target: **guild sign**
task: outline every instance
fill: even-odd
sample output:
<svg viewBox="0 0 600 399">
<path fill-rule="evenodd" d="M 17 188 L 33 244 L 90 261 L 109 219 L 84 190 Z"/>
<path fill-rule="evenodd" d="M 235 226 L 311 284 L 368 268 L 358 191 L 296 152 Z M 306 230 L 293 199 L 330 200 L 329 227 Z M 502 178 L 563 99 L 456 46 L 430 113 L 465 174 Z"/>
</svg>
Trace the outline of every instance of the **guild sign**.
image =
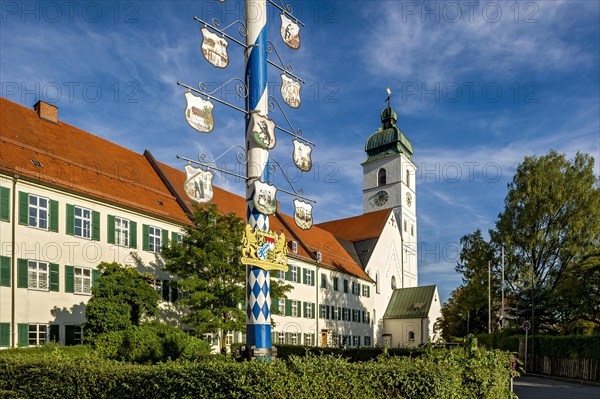
<svg viewBox="0 0 600 399">
<path fill-rule="evenodd" d="M 294 147 L 293 154 L 293 159 L 295 164 L 301 171 L 306 172 L 310 171 L 312 164 L 311 156 L 312 148 L 308 145 L 304 144 L 297 140 L 293 140 Z"/>
<path fill-rule="evenodd" d="M 300 93 L 301 88 L 300 83 L 290 78 L 284 74 L 281 74 L 282 83 L 280 91 L 282 98 L 286 104 L 293 108 L 299 108 L 301 100 Z"/>
<path fill-rule="evenodd" d="M 302 229 L 307 230 L 311 228 L 313 224 L 312 215 L 312 204 L 308 203 L 295 199 L 294 202 L 295 209 L 294 212 L 294 218 L 296 225 Z"/>
<path fill-rule="evenodd" d="M 281 15 L 281 24 L 280 33 L 283 40 L 291 49 L 297 50 L 300 46 L 300 36 L 299 38 L 300 29 L 299 25 L 295 22 L 287 17 L 283 12 Z"/>
<path fill-rule="evenodd" d="M 264 215 L 271 215 L 275 213 L 276 209 L 276 194 L 277 190 L 275 186 L 270 185 L 257 180 L 254 183 L 254 188 L 253 199 L 254 205 L 257 210 Z"/>
<path fill-rule="evenodd" d="M 248 127 L 250 134 L 258 146 L 264 149 L 269 150 L 273 149 L 276 145 L 275 130 L 275 122 L 257 113 L 253 113 Z"/>
<path fill-rule="evenodd" d="M 199 132 L 207 133 L 213 130 L 214 126 L 214 119 L 212 113 L 214 106 L 210 101 L 206 100 L 206 101 L 199 97 L 195 96 L 190 92 L 184 93 L 187 104 L 184 114 L 189 125 Z"/>
<path fill-rule="evenodd" d="M 245 265 L 251 265 L 259 267 L 265 270 L 280 270 L 286 272 L 288 271 L 287 260 L 287 246 L 285 237 L 282 231 L 279 236 L 272 232 L 258 229 L 258 228 L 253 231 L 251 226 L 247 224 L 242 239 L 242 254 L 241 263 Z"/>
<path fill-rule="evenodd" d="M 190 165 L 186 165 L 185 169 L 187 177 L 184 186 L 185 193 L 193 200 L 200 203 L 207 203 L 212 199 L 213 195 L 212 181 L 213 175 L 209 170 L 205 171 L 199 168 L 195 168 Z"/>
<path fill-rule="evenodd" d="M 210 31 L 206 28 L 202 28 L 201 30 L 203 38 L 201 49 L 202 53 L 208 62 L 216 67 L 221 68 L 227 67 L 229 60 L 227 51 L 228 43 L 225 39 Z"/>
</svg>

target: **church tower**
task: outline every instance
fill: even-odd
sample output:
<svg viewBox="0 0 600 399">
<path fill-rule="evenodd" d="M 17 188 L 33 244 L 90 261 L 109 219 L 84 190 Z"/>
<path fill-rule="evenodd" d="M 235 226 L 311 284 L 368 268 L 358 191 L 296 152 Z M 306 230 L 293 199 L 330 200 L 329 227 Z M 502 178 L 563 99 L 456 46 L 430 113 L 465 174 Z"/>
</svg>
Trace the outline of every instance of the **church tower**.
<svg viewBox="0 0 600 399">
<path fill-rule="evenodd" d="M 417 166 L 412 162 L 413 150 L 412 145 L 409 140 L 396 125 L 398 115 L 390 105 L 388 96 L 388 107 L 381 112 L 381 127 L 368 138 L 365 147 L 367 158 L 363 165 L 363 210 L 365 214 L 383 209 L 393 209 L 396 222 L 402 238 L 401 258 L 404 270 L 416 270 L 417 258 L 416 181 L 415 175 Z M 399 288 L 413 286 L 417 284 L 416 279 L 410 282 L 404 280 Z"/>
</svg>

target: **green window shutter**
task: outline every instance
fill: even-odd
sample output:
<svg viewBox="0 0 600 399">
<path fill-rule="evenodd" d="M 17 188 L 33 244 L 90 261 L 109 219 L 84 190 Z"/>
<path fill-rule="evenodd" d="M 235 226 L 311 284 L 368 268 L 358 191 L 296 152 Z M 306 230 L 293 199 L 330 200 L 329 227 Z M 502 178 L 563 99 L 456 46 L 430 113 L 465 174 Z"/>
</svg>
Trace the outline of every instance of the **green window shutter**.
<svg viewBox="0 0 600 399">
<path fill-rule="evenodd" d="M 137 249 L 137 223 L 131 220 L 129 225 L 130 231 L 130 247 L 136 249 Z"/>
<path fill-rule="evenodd" d="M 25 324 L 18 323 L 18 345 L 22 347 L 28 347 L 29 345 L 29 325 L 25 323 Z"/>
<path fill-rule="evenodd" d="M 368 299 L 370 296 L 370 286 L 367 286 L 366 289 L 366 295 Z"/>
<path fill-rule="evenodd" d="M 59 291 L 59 265 L 54 263 L 50 263 L 50 291 L 57 292 Z"/>
<path fill-rule="evenodd" d="M 311 278 L 311 286 L 315 286 L 315 272 L 311 270 L 310 272 Z"/>
<path fill-rule="evenodd" d="M 68 204 L 66 206 L 66 234 L 69 235 L 74 235 L 74 205 Z"/>
<path fill-rule="evenodd" d="M 338 308 L 337 320 L 341 320 L 342 318 L 342 309 L 343 308 L 339 307 Z"/>
<path fill-rule="evenodd" d="M 331 307 L 328 305 L 326 305 L 326 319 L 330 319 L 330 311 Z"/>
<path fill-rule="evenodd" d="M 65 344 L 66 346 L 70 346 L 75 345 L 75 326 L 71 325 L 65 325 Z"/>
<path fill-rule="evenodd" d="M 108 216 L 107 214 L 107 242 L 110 244 L 115 244 L 115 218 L 114 216 L 109 214 Z"/>
<path fill-rule="evenodd" d="M 5 187 L 0 187 L 0 219 L 9 222 L 10 220 L 10 189 Z"/>
<path fill-rule="evenodd" d="M 17 272 L 17 276 L 18 280 L 17 285 L 18 288 L 28 288 L 28 260 L 26 259 L 18 259 Z"/>
<path fill-rule="evenodd" d="M 162 299 L 165 301 L 169 301 L 170 299 L 169 295 L 170 289 L 170 281 L 166 280 L 163 280 L 162 283 Z"/>
<path fill-rule="evenodd" d="M 344 293 L 348 293 L 348 288 L 349 284 L 348 280 L 344 279 L 343 283 Z"/>
<path fill-rule="evenodd" d="M 58 201 L 54 200 L 50 200 L 49 226 L 49 230 L 52 232 L 58 232 L 58 228 L 59 208 Z"/>
<path fill-rule="evenodd" d="M 272 302 L 271 311 L 273 314 L 280 314 L 278 313 L 279 307 L 279 303 L 280 299 L 278 298 L 272 298 Z"/>
<path fill-rule="evenodd" d="M 290 332 L 286 332 L 285 335 L 285 343 L 287 344 L 291 344 L 291 334 Z"/>
<path fill-rule="evenodd" d="M 285 316 L 291 316 L 291 311 L 292 307 L 291 300 L 287 299 L 285 301 Z"/>
<path fill-rule="evenodd" d="M 285 279 L 286 281 L 290 281 L 291 279 L 291 266 L 289 266 L 288 269 L 289 270 L 285 272 Z"/>
<path fill-rule="evenodd" d="M 8 323 L 0 323 L 0 347 L 6 347 L 10 346 L 10 324 Z"/>
<path fill-rule="evenodd" d="M 327 278 L 325 274 L 323 272 L 321 275 L 321 288 L 327 288 Z"/>
<path fill-rule="evenodd" d="M 357 295 L 360 296 L 361 294 L 361 284 L 359 283 L 357 283 Z"/>
<path fill-rule="evenodd" d="M 316 318 L 315 309 L 315 305 L 316 304 L 312 303 L 309 305 L 311 306 L 312 314 L 312 318 L 314 319 Z M 314 345 L 314 341 L 313 339 L 313 343 Z"/>
<path fill-rule="evenodd" d="M 171 240 L 173 243 L 177 243 L 179 242 L 178 237 L 178 233 L 176 232 L 171 232 Z"/>
<path fill-rule="evenodd" d="M 336 291 L 338 291 L 338 278 L 336 277 L 334 277 L 333 282 L 333 289 Z"/>
<path fill-rule="evenodd" d="M 28 193 L 24 192 L 19 192 L 19 224 L 24 225 L 28 225 Z"/>
<path fill-rule="evenodd" d="M 307 302 L 303 302 L 301 301 L 299 302 L 302 306 L 300 307 L 302 308 L 300 314 L 301 317 L 307 317 L 308 312 L 307 311 Z"/>
<path fill-rule="evenodd" d="M 57 324 L 51 324 L 49 330 L 49 341 L 55 342 L 59 342 L 60 339 L 59 334 L 59 325 Z"/>
<path fill-rule="evenodd" d="M 308 269 L 303 268 L 301 269 L 302 273 L 302 283 L 305 284 L 307 283 L 306 276 L 306 270 Z"/>
<path fill-rule="evenodd" d="M 65 266 L 65 292 L 68 293 L 74 293 L 74 267 L 72 266 Z"/>
<path fill-rule="evenodd" d="M 161 247 L 163 247 L 163 248 L 168 246 L 169 234 L 168 230 L 165 229 L 161 229 Z"/>
<path fill-rule="evenodd" d="M 143 250 L 148 251 L 149 249 L 149 226 L 145 224 L 143 224 Z"/>
<path fill-rule="evenodd" d="M 92 285 L 93 287 L 97 287 L 98 285 L 98 278 L 101 277 L 101 272 L 98 270 L 93 270 L 92 273 Z"/>
<path fill-rule="evenodd" d="M 0 286 L 9 287 L 10 287 L 11 281 L 11 259 L 10 257 L 0 256 Z"/>
<path fill-rule="evenodd" d="M 92 239 L 95 241 L 100 241 L 100 213 L 96 211 L 92 211 Z"/>
</svg>

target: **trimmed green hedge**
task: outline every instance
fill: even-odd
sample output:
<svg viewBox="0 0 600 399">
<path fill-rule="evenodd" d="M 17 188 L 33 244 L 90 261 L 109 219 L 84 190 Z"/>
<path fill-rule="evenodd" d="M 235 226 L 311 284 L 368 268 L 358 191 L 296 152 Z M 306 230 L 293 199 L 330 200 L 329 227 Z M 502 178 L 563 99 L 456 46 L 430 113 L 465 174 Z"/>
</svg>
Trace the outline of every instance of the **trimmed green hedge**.
<svg viewBox="0 0 600 399">
<path fill-rule="evenodd" d="M 281 359 L 287 359 L 293 356 L 303 357 L 309 354 L 320 355 L 333 355 L 340 356 L 347 359 L 352 362 L 373 360 L 380 356 L 385 352 L 391 356 L 416 357 L 422 355 L 426 351 L 422 348 L 398 348 L 386 349 L 379 347 L 347 348 L 311 347 L 292 345 L 275 345 L 277 348 L 277 357 Z"/>
<path fill-rule="evenodd" d="M 381 355 L 376 361 L 352 362 L 335 355 L 318 356 L 308 355 L 304 357 L 290 356 L 288 360 L 275 359 L 270 362 L 238 362 L 225 356 L 209 356 L 194 362 L 184 361 L 161 363 L 154 365 L 139 365 L 103 359 L 91 352 L 78 355 L 59 348 L 43 351 L 8 350 L 0 354 L 0 391 L 13 391 L 15 396 L 22 399 L 45 397 L 67 399 L 124 399 L 247 398 L 267 396 L 271 399 L 295 397 L 293 399 L 337 398 L 474 399 L 510 398 L 509 385 L 509 353 L 479 349 L 474 344 L 464 348 L 433 350 L 417 358 Z"/>
<path fill-rule="evenodd" d="M 553 358 L 562 358 L 591 359 L 600 360 L 600 335 L 584 335 L 556 336 L 536 335 L 535 340 L 535 350 L 537 355 Z M 508 332 L 503 333 L 481 334 L 476 336 L 478 340 L 484 347 L 503 350 L 513 352 L 519 352 L 519 340 L 525 336 L 521 335 L 512 335 Z M 531 350 L 532 336 L 529 335 L 528 340 L 529 350 Z"/>
</svg>

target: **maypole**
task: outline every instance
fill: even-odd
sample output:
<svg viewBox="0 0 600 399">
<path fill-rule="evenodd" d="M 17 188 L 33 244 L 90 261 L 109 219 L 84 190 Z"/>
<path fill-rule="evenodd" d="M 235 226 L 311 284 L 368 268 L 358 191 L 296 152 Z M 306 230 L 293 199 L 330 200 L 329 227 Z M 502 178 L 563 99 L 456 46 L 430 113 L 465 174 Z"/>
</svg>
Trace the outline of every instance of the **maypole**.
<svg viewBox="0 0 600 399">
<path fill-rule="evenodd" d="M 248 98 L 246 104 L 246 135 L 245 139 L 247 155 L 246 210 L 247 223 L 254 229 L 269 231 L 269 218 L 257 210 L 254 204 L 254 182 L 258 180 L 268 181 L 266 165 L 268 160 L 268 150 L 259 147 L 253 138 L 250 127 L 251 115 L 255 113 L 266 117 L 268 112 L 267 68 L 266 37 L 267 31 L 266 0 L 245 0 L 245 16 L 247 33 L 246 37 L 245 66 L 245 78 L 248 89 Z M 254 356 L 269 356 L 271 348 L 271 324 L 270 271 L 249 264 L 246 275 L 246 343 L 248 348 L 254 347 Z"/>
</svg>

